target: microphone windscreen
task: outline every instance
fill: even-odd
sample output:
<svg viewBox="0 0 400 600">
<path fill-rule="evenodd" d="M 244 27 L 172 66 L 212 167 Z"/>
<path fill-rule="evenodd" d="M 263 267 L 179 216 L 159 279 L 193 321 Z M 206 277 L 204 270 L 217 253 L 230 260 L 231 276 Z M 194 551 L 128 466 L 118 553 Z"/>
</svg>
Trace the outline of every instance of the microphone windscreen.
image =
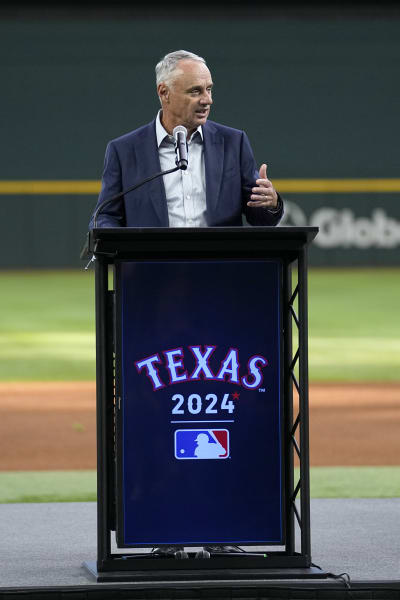
<svg viewBox="0 0 400 600">
<path fill-rule="evenodd" d="M 182 125 L 177 125 L 173 130 L 173 135 L 176 140 L 179 132 L 182 132 L 184 135 L 186 140 L 187 136 L 187 129 Z"/>
</svg>

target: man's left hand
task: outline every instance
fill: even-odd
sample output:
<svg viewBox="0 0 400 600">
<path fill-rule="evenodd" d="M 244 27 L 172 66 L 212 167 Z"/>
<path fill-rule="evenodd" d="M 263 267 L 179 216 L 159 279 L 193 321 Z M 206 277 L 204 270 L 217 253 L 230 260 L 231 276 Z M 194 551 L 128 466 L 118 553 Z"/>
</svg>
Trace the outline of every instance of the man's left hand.
<svg viewBox="0 0 400 600">
<path fill-rule="evenodd" d="M 260 178 L 256 180 L 256 187 L 252 187 L 251 201 L 248 201 L 247 205 L 253 207 L 261 207 L 267 209 L 276 209 L 278 200 L 278 195 L 271 182 L 267 177 L 267 164 L 262 164 L 259 171 Z"/>
</svg>

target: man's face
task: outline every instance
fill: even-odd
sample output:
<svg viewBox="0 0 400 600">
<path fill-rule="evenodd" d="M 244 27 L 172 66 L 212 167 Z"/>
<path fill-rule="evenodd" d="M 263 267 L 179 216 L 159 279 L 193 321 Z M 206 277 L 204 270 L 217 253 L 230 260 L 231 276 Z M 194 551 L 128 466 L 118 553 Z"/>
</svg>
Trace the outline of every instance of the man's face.
<svg viewBox="0 0 400 600">
<path fill-rule="evenodd" d="M 182 125 L 187 127 L 189 136 L 200 125 L 204 125 L 208 117 L 212 100 L 211 93 L 213 84 L 210 72 L 204 64 L 198 61 L 188 60 L 180 60 L 178 64 L 174 79 L 169 87 L 163 83 L 159 84 L 158 88 L 158 92 L 162 101 L 163 112 L 162 117 L 162 121 L 165 128 L 171 133 L 173 129 L 176 125 Z"/>
</svg>

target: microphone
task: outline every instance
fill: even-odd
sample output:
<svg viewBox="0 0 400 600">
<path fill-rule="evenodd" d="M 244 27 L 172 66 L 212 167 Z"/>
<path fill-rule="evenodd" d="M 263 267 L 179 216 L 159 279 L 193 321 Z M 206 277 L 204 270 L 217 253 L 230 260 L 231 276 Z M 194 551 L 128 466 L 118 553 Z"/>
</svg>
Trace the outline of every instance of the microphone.
<svg viewBox="0 0 400 600">
<path fill-rule="evenodd" d="M 186 170 L 188 166 L 188 149 L 186 140 L 187 138 L 187 129 L 181 125 L 177 125 L 173 130 L 173 135 L 175 139 L 175 151 L 177 155 L 176 160 L 176 165 L 182 170 Z"/>
</svg>

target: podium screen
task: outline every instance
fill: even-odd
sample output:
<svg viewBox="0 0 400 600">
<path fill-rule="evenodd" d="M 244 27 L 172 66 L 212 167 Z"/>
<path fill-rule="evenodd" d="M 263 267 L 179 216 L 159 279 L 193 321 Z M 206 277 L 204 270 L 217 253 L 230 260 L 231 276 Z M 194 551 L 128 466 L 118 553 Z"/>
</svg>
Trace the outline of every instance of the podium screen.
<svg viewBox="0 0 400 600">
<path fill-rule="evenodd" d="M 279 260 L 233 260 L 201 261 L 123 262 L 116 265 L 117 347 L 116 351 L 117 395 L 120 399 L 117 417 L 117 542 L 120 547 L 135 546 L 229 544 L 283 544 L 281 362 L 281 290 L 282 266 Z"/>
</svg>

